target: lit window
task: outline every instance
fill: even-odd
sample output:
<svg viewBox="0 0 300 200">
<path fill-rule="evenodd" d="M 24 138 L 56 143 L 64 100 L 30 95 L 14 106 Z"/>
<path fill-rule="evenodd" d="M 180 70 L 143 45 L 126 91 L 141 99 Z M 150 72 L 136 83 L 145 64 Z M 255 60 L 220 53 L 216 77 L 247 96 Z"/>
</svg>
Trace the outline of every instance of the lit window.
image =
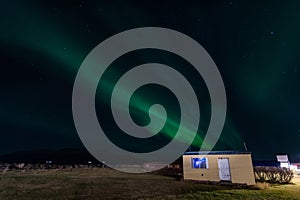
<svg viewBox="0 0 300 200">
<path fill-rule="evenodd" d="M 198 168 L 207 169 L 208 167 L 207 158 L 192 158 L 192 168 Z"/>
</svg>

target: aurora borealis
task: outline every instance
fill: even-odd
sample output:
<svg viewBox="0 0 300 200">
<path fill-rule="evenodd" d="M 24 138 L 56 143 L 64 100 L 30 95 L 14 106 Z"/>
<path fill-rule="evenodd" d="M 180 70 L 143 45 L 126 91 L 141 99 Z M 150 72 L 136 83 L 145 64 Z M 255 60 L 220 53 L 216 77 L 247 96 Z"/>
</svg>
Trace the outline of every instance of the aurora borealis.
<svg viewBox="0 0 300 200">
<path fill-rule="evenodd" d="M 255 159 L 274 159 L 277 153 L 287 153 L 292 159 L 300 161 L 300 150 L 298 142 L 300 141 L 300 37 L 300 2 L 271 1 L 264 3 L 259 1 L 248 3 L 236 1 L 225 1 L 206 3 L 187 3 L 141 4 L 125 3 L 112 5 L 95 1 L 71 1 L 67 3 L 56 1 L 3 1 L 0 10 L 1 77 L 0 120 L 0 154 L 23 150 L 71 148 L 83 148 L 72 120 L 72 89 L 76 74 L 83 60 L 94 47 L 107 38 L 122 31 L 133 28 L 151 26 L 170 28 L 181 32 L 193 38 L 205 48 L 217 65 L 222 76 L 226 89 L 228 105 L 226 122 L 221 136 L 214 150 L 243 150 L 245 143 Z M 206 87 L 201 77 L 195 74 L 185 61 L 167 52 L 145 50 L 133 52 L 115 61 L 99 86 L 105 87 L 107 92 L 111 90 L 112 84 L 131 66 L 154 61 L 170 65 L 188 78 L 198 97 L 201 114 L 198 135 L 192 148 L 196 150 L 207 129 L 210 117 L 210 102 Z M 147 113 L 151 105 L 158 103 L 165 105 L 169 115 L 174 117 L 169 128 L 175 130 L 180 112 L 172 94 L 159 86 L 145 86 L 135 92 L 136 98 L 131 99 L 132 119 L 139 124 L 147 124 Z M 98 92 L 96 98 L 96 108 L 107 113 L 108 103 Z M 107 129 L 113 129 L 113 122 L 106 122 Z M 148 91 L 155 91 L 155 96 Z M 142 105 L 140 108 L 133 105 Z"/>
</svg>

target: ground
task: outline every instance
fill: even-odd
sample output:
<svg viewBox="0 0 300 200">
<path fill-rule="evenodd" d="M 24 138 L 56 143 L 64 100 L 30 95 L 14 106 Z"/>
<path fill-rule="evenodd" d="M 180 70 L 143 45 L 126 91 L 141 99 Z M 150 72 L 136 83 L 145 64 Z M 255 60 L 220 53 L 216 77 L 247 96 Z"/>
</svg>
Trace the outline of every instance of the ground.
<svg viewBox="0 0 300 200">
<path fill-rule="evenodd" d="M 0 199 L 94 199 L 221 199 L 240 199 L 244 200 L 249 199 L 257 200 L 268 199 L 272 200 L 281 199 L 300 199 L 300 177 L 293 180 L 296 184 L 292 184 L 280 186 L 274 186 L 263 189 L 246 188 L 227 186 L 201 184 L 193 182 L 183 181 L 170 177 L 152 174 L 130 174 L 118 172 L 114 170 L 94 168 L 95 169 L 80 169 L 39 171 L 37 170 L 28 172 L 16 171 L 11 171 L 4 174 L 0 174 Z"/>
</svg>

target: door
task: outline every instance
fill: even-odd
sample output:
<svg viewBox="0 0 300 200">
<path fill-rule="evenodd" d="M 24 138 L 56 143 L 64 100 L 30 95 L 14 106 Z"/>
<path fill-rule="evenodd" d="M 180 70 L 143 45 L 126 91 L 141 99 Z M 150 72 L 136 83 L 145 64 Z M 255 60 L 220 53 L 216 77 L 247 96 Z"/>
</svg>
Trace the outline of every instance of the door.
<svg viewBox="0 0 300 200">
<path fill-rule="evenodd" d="M 219 172 L 219 176 L 221 181 L 231 181 L 230 168 L 229 162 L 229 158 L 218 158 L 218 164 Z"/>
</svg>

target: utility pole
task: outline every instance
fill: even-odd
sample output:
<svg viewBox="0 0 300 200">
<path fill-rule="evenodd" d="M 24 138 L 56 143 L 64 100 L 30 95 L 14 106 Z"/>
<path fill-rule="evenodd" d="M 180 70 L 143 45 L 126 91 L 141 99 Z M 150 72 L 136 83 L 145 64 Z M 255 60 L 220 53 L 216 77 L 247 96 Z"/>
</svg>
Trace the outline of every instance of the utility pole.
<svg viewBox="0 0 300 200">
<path fill-rule="evenodd" d="M 246 144 L 246 142 L 242 143 L 244 144 L 245 151 L 248 151 Z"/>
</svg>

